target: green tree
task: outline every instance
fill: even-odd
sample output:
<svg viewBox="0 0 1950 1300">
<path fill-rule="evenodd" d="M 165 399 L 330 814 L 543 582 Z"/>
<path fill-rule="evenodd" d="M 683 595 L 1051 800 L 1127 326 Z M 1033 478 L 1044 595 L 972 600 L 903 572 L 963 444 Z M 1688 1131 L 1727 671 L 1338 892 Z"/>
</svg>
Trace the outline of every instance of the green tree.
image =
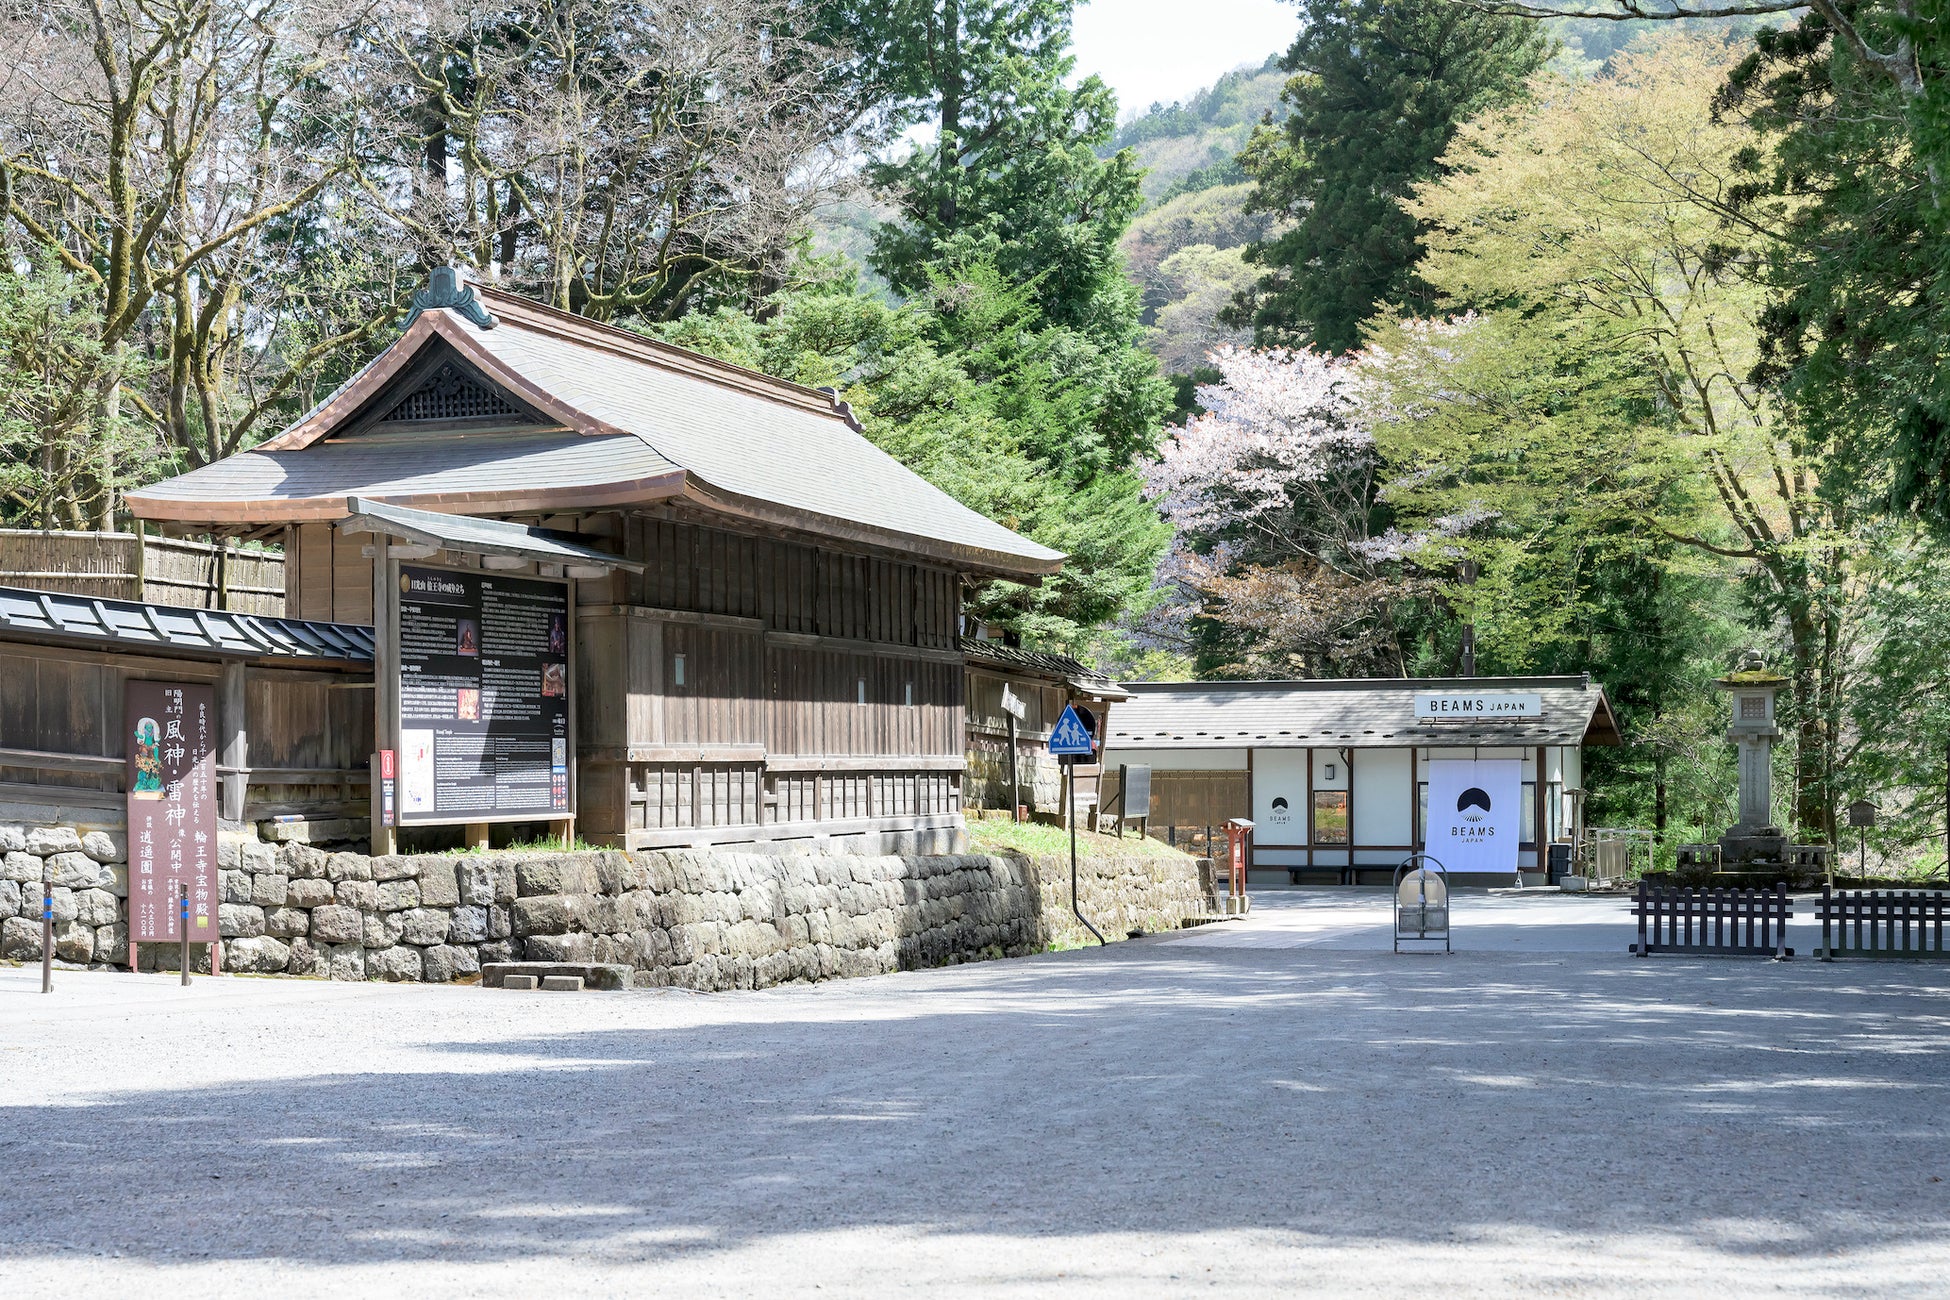
<svg viewBox="0 0 1950 1300">
<path fill-rule="evenodd" d="M 1069 87 L 1075 61 L 1069 52 L 1071 0 L 863 0 L 839 8 L 838 35 L 858 53 L 868 79 L 888 97 L 892 126 L 932 129 L 928 142 L 868 166 L 868 176 L 897 206 L 901 218 L 879 229 L 870 263 L 901 295 L 925 292 L 937 267 L 989 262 L 1010 282 L 1031 285 L 1042 318 L 1115 344 L 1131 341 L 1133 309 L 1117 251 L 1118 241 L 1140 207 L 1140 171 L 1129 149 L 1099 156 L 1115 134 L 1116 97 L 1094 74 Z"/>
<path fill-rule="evenodd" d="M 1070 556 L 1061 573 L 1034 587 L 992 582 L 968 601 L 971 614 L 1018 631 L 1031 641 L 1083 651 L 1093 628 L 1144 604 L 1168 531 L 1142 496 L 1136 477 L 1109 462 L 1087 463 L 1103 444 L 1080 438 L 1073 458 L 1052 460 L 1040 452 L 1100 405 L 1090 368 L 1079 367 L 1049 337 L 1075 342 L 1069 331 L 1036 331 L 1027 325 L 1019 290 L 1005 289 L 993 267 L 976 266 L 960 277 L 937 276 L 929 292 L 898 306 L 833 286 L 775 296 L 761 320 L 729 308 L 696 314 L 658 328 L 658 337 L 800 383 L 837 388 L 851 405 L 871 440 L 967 505 Z"/>
<path fill-rule="evenodd" d="M 1247 257 L 1265 270 L 1255 287 L 1234 305 L 1232 323 L 1252 327 L 1261 344 L 1312 345 L 1337 353 L 1359 346 L 1361 325 L 1383 302 L 1423 313 L 1433 300 L 1414 269 L 1421 252 L 1421 225 L 1398 206 L 1416 185 L 1444 174 L 1442 158 L 1460 122 L 1516 97 L 1547 55 L 1550 44 L 1534 22 L 1489 15 L 1447 0 L 1301 0 L 1303 28 L 1281 64 L 1292 75 L 1283 94 L 1290 111 L 1284 123 L 1262 125 L 1240 157 L 1258 185 L 1251 204 L 1291 223 L 1282 234 L 1250 247 Z"/>
</svg>

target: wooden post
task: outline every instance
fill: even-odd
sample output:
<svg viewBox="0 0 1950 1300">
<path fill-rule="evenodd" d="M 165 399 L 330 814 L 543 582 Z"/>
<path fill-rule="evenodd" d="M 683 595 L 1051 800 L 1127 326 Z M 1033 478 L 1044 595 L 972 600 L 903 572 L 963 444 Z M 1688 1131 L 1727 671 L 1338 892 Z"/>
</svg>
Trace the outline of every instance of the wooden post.
<svg viewBox="0 0 1950 1300">
<path fill-rule="evenodd" d="M 134 538 L 133 547 L 133 582 L 134 600 L 139 601 L 146 600 L 146 543 L 145 538 L 146 526 L 143 520 L 137 518 L 132 521 Z"/>
<path fill-rule="evenodd" d="M 227 660 L 222 665 L 219 683 L 217 709 L 220 742 L 219 765 L 223 772 L 219 780 L 219 818 L 240 823 L 244 818 L 248 779 L 247 692 L 247 666 L 240 660 Z"/>
<path fill-rule="evenodd" d="M 389 558 L 390 536 L 376 535 L 373 550 L 373 578 L 374 694 L 375 710 L 374 743 L 369 790 L 371 851 L 374 856 L 389 856 L 397 851 L 397 827 L 384 823 L 380 751 L 398 750 L 398 678 L 396 565 Z"/>
<path fill-rule="evenodd" d="M 228 610 L 228 535 L 220 535 L 215 539 L 217 546 L 215 564 L 216 608 L 220 610 Z"/>
<path fill-rule="evenodd" d="M 486 823 L 469 823 L 464 828 L 465 842 L 467 847 L 472 848 L 486 849 L 489 845 L 489 836 L 490 826 Z"/>
</svg>

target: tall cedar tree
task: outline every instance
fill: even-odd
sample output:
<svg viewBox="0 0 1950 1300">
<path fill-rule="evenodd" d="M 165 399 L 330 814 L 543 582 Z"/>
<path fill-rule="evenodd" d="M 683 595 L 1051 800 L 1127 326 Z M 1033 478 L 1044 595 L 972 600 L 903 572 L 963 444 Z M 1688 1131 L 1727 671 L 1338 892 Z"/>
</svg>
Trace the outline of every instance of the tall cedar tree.
<svg viewBox="0 0 1950 1300">
<path fill-rule="evenodd" d="M 1429 290 L 1413 272 L 1421 253 L 1421 227 L 1397 205 L 1415 185 L 1441 176 L 1440 160 L 1461 121 L 1515 99 L 1549 53 L 1549 41 L 1533 21 L 1484 14 L 1450 0 L 1301 0 L 1302 30 L 1281 64 L 1292 75 L 1282 95 L 1290 110 L 1283 124 L 1263 123 L 1239 158 L 1258 185 L 1249 203 L 1292 223 L 1272 241 L 1249 245 L 1248 259 L 1266 270 L 1227 312 L 1227 323 L 1252 327 L 1261 345 L 1312 346 L 1339 353 L 1360 346 L 1362 323 L 1384 302 L 1420 315 L 1434 306 Z"/>
<path fill-rule="evenodd" d="M 1047 323 L 1083 331 L 1101 342 L 1134 340 L 1135 320 L 1116 245 L 1141 205 L 1140 170 L 1128 149 L 1100 157 L 1115 135 L 1116 100 L 1109 88 L 1094 75 L 1067 86 L 1075 62 L 1069 51 L 1071 0 L 847 0 L 838 34 L 854 49 L 866 75 L 890 101 L 895 126 L 934 125 L 934 138 L 900 157 L 869 166 L 869 177 L 899 208 L 900 220 L 878 230 L 871 264 L 903 296 L 927 291 L 940 266 L 987 261 L 1012 282 L 1033 284 L 1037 307 Z"/>
</svg>

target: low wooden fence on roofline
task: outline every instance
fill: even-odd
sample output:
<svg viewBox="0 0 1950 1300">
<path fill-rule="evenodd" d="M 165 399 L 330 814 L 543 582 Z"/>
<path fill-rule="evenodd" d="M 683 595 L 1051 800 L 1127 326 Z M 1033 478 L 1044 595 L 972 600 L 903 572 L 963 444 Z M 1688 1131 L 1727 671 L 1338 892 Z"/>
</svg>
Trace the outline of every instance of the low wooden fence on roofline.
<svg viewBox="0 0 1950 1300">
<path fill-rule="evenodd" d="M 1634 908 L 1639 938 L 1629 949 L 1641 958 L 1656 952 L 1726 955 L 1793 956 L 1793 949 L 1785 945 L 1786 923 L 1793 917 L 1793 905 L 1784 882 L 1768 890 L 1701 889 L 1658 887 L 1639 882 Z"/>
<path fill-rule="evenodd" d="M 119 533 L 0 529 L 0 585 L 205 609 L 226 608 L 236 612 L 275 616 L 285 615 L 283 553 L 240 549 L 233 543 L 218 545 L 179 539 Z"/>
<path fill-rule="evenodd" d="M 1950 911 L 1950 896 L 1942 892 L 1840 891 L 1824 886 L 1817 913 L 1822 926 L 1821 944 L 1814 955 L 1821 961 L 1832 961 L 1837 954 L 1848 957 L 1941 958 L 1947 955 L 1944 942 L 1946 911 Z"/>
</svg>

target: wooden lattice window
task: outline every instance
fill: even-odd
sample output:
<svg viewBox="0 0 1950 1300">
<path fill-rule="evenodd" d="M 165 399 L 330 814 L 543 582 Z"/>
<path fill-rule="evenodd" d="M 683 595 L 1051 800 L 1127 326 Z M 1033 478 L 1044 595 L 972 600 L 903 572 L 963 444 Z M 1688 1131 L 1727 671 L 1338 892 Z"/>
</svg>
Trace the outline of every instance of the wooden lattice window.
<svg viewBox="0 0 1950 1300">
<path fill-rule="evenodd" d="M 479 383 L 455 365 L 444 365 L 424 384 L 393 407 L 384 418 L 387 423 L 487 419 L 499 418 L 526 422 L 527 417 L 497 392 Z"/>
</svg>

